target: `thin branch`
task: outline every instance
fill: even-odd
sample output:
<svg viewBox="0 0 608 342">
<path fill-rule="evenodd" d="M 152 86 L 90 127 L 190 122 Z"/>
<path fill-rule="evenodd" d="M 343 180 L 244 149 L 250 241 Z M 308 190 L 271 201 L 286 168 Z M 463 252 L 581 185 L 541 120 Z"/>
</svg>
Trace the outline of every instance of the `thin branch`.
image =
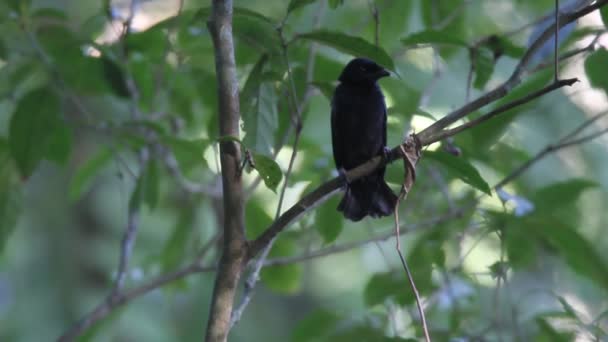
<svg viewBox="0 0 608 342">
<path fill-rule="evenodd" d="M 416 286 L 411 272 L 405 258 L 401 252 L 400 236 L 399 207 L 401 201 L 405 200 L 415 182 L 416 176 L 415 166 L 420 156 L 420 150 L 414 146 L 409 151 L 406 147 L 401 146 L 401 150 L 403 155 L 404 165 L 404 179 L 399 196 L 396 201 L 394 209 L 394 221 L 396 246 L 395 247 L 400 259 L 415 297 L 416 305 L 419 313 L 426 342 L 431 342 L 427 324 L 419 293 Z"/>
<path fill-rule="evenodd" d="M 220 158 L 222 174 L 224 220 L 222 253 L 214 286 L 205 338 L 206 342 L 223 342 L 227 340 L 230 327 L 230 318 L 234 303 L 234 299 L 238 284 L 244 265 L 246 250 L 246 245 L 244 225 L 244 194 L 240 169 L 241 157 L 241 146 L 233 141 L 221 141 L 220 146 Z M 229 0 L 213 0 L 212 9 L 207 25 L 212 37 L 215 54 L 215 69 L 218 82 L 219 122 L 219 128 L 220 136 L 239 136 L 239 124 L 240 118 L 239 95 L 232 29 L 233 1 Z"/>
<path fill-rule="evenodd" d="M 608 110 L 594 116 L 587 120 L 561 139 L 560 139 L 558 143 L 553 145 L 549 145 L 544 148 L 533 157 L 527 161 L 495 185 L 494 188 L 497 189 L 509 183 L 518 177 L 530 168 L 534 164 L 547 155 L 562 149 L 565 148 L 585 143 L 597 138 L 604 134 L 608 133 L 608 128 L 584 136 L 576 139 L 575 137 L 597 120 L 608 115 Z"/>
<path fill-rule="evenodd" d="M 114 297 L 109 301 L 105 301 L 84 317 L 91 322 L 89 326 L 106 317 L 115 309 L 151 291 L 162 287 L 170 283 L 184 278 L 193 274 L 217 271 L 215 265 L 201 267 L 200 262 L 202 258 L 213 246 L 219 240 L 219 235 L 209 240 L 201 250 L 193 263 L 173 272 L 158 277 L 144 284 L 128 290 Z M 550 153 L 566 147 L 570 147 L 574 143 L 583 143 L 598 137 L 603 134 L 608 134 L 608 128 L 584 136 L 577 139 L 573 139 L 583 130 L 601 118 L 608 116 L 607 110 L 587 120 L 561 139 L 558 144 L 548 146 L 531 159 L 495 185 L 494 188 L 500 188 L 518 177 L 530 167 Z M 394 229 L 386 232 L 377 234 L 367 239 L 322 248 L 318 250 L 307 252 L 301 255 L 289 257 L 280 257 L 266 260 L 262 266 L 266 267 L 298 263 L 345 252 L 373 243 L 385 241 L 395 236 Z M 447 212 L 439 217 L 415 224 L 408 224 L 406 230 L 400 230 L 401 235 L 411 232 L 431 227 L 462 217 L 469 210 L 473 209 L 476 205 L 473 205 Z M 463 255 L 458 264 L 462 264 L 464 257 L 470 253 L 471 249 Z M 474 242 L 472 247 L 481 241 L 481 238 Z M 60 339 L 60 341 L 69 341 L 73 339 Z"/>
<path fill-rule="evenodd" d="M 58 341 L 73 341 L 98 320 L 101 312 L 110 311 L 113 302 L 119 297 L 122 296 L 122 292 L 128 271 L 128 266 L 138 232 L 139 222 L 140 206 L 133 206 L 129 205 L 129 209 L 125 231 L 122 237 L 118 264 L 114 283 L 110 292 L 91 312 L 85 315 L 58 338 Z M 143 148 L 139 153 L 140 176 L 134 176 L 136 184 L 143 173 L 148 160 L 147 148 Z M 133 196 L 141 196 L 136 191 Z"/>
<path fill-rule="evenodd" d="M 426 141 L 435 134 L 467 115 L 494 101 L 505 96 L 512 89 L 520 83 L 522 76 L 531 62 L 534 55 L 553 34 L 556 26 L 560 28 L 593 11 L 607 4 L 608 0 L 599 0 L 591 5 L 583 8 L 575 12 L 560 15 L 559 26 L 555 23 L 546 29 L 530 46 L 520 61 L 507 81 L 473 101 L 454 111 L 434 123 L 418 134 L 420 141 Z"/>
<path fill-rule="evenodd" d="M 400 145 L 392 149 L 386 159 L 378 156 L 357 167 L 346 172 L 346 178 L 336 177 L 323 184 L 305 196 L 276 220 L 254 241 L 250 240 L 247 259 L 250 260 L 258 254 L 272 239 L 288 225 L 300 216 L 323 202 L 344 185 L 346 179 L 355 180 L 370 173 L 389 162 L 401 157 Z M 546 30 L 529 48 L 509 79 L 499 87 L 487 93 L 479 98 L 442 118 L 417 135 L 412 139 L 418 139 L 423 147 L 431 141 L 436 141 L 434 135 L 461 118 L 485 105 L 494 101 L 504 96 L 518 83 L 525 69 L 530 62 L 532 56 L 552 34 L 554 25 Z M 608 0 L 600 0 L 592 5 L 583 8 L 578 11 L 561 16 L 559 25 L 563 26 L 595 10 L 608 3 Z M 559 87 L 569 84 L 557 82 L 548 87 Z M 563 80 L 568 83 L 572 80 Z"/>
<path fill-rule="evenodd" d="M 371 243 L 386 241 L 394 237 L 396 233 L 391 229 L 390 231 L 379 233 L 369 238 L 365 239 L 327 247 L 318 250 L 305 253 L 301 255 L 289 257 L 280 257 L 267 260 L 264 267 L 297 263 L 315 259 L 331 255 L 345 252 L 362 247 Z M 439 217 L 415 224 L 408 224 L 406 230 L 401 230 L 400 233 L 402 235 L 406 233 L 431 227 L 462 217 L 466 211 L 472 208 L 472 206 L 449 212 L 447 212 Z"/>
<path fill-rule="evenodd" d="M 379 11 L 375 1 L 373 0 L 368 0 L 368 4 L 374 24 L 374 45 L 379 46 L 379 29 L 380 22 L 379 15 Z"/>
<path fill-rule="evenodd" d="M 278 30 L 282 45 L 282 53 L 287 72 L 288 79 L 290 86 L 290 92 L 289 101 L 292 107 L 292 119 L 295 129 L 295 134 L 293 146 L 288 168 L 285 174 L 284 182 L 281 190 L 275 216 L 275 220 L 280 216 L 285 195 L 298 151 L 302 126 L 302 121 L 297 92 L 293 75 L 288 55 L 288 48 L 284 38 L 282 28 Z M 243 298 L 240 305 L 234 310 L 231 318 L 230 327 L 234 326 L 240 319 L 245 309 L 253 297 L 255 285 L 259 279 L 259 274 L 268 255 L 276 239 L 272 239 L 264 248 L 254 265 L 251 273 L 245 282 Z M 310 55 L 309 63 L 313 63 L 314 55 Z"/>
<path fill-rule="evenodd" d="M 476 126 L 496 116 L 535 99 L 555 90 L 565 86 L 570 86 L 578 81 L 578 79 L 566 79 L 557 81 L 539 90 L 521 98 L 503 105 L 475 119 L 454 128 L 441 131 L 423 140 L 421 139 L 421 143 L 425 145 L 445 139 L 445 138 L 453 136 L 463 131 Z"/>
<path fill-rule="evenodd" d="M 559 0 L 555 0 L 555 12 L 554 19 L 555 23 L 554 38 L 554 80 L 556 83 L 559 79 L 558 71 L 559 59 L 558 51 L 559 29 Z"/>
</svg>

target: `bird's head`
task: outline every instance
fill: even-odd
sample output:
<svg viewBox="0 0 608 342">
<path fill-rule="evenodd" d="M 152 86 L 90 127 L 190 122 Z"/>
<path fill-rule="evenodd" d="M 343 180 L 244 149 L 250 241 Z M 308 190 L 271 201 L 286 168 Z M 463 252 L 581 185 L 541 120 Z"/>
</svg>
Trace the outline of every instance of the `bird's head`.
<svg viewBox="0 0 608 342">
<path fill-rule="evenodd" d="M 380 78 L 391 75 L 386 69 L 385 69 L 372 60 L 365 58 L 355 58 L 349 62 L 343 70 L 339 78 L 340 81 L 344 83 L 365 84 L 375 83 Z"/>
</svg>

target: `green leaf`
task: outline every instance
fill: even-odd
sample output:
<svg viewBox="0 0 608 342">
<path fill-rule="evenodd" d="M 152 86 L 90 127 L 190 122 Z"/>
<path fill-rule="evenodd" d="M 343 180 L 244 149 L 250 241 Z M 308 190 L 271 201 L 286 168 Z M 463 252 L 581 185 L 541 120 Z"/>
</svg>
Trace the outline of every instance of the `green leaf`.
<svg viewBox="0 0 608 342">
<path fill-rule="evenodd" d="M 339 198 L 336 195 L 324 203 L 317 209 L 316 214 L 315 228 L 323 238 L 324 243 L 328 244 L 335 241 L 342 231 L 344 222 L 340 213 L 336 209 L 339 202 Z"/>
<path fill-rule="evenodd" d="M 338 316 L 333 312 L 322 310 L 317 310 L 307 315 L 305 319 L 303 319 L 298 322 L 292 333 L 292 342 L 310 342 L 323 341 L 335 328 L 339 320 Z"/>
<path fill-rule="evenodd" d="M 245 212 L 245 221 L 247 222 L 246 231 L 246 235 L 247 239 L 254 239 L 258 237 L 266 228 L 268 228 L 273 221 L 272 217 L 262 208 L 261 204 L 261 200 L 256 198 L 251 200 L 247 201 Z"/>
<path fill-rule="evenodd" d="M 136 53 L 140 53 L 142 57 L 149 61 L 163 64 L 167 47 L 167 39 L 165 30 L 160 27 L 153 26 L 144 31 L 138 32 L 131 32 L 127 34 L 125 40 L 126 48 L 130 55 Z"/>
<path fill-rule="evenodd" d="M 560 182 L 549 185 L 538 190 L 536 192 L 531 198 L 538 210 L 546 210 L 552 212 L 561 207 L 570 205 L 576 202 L 584 191 L 597 187 L 598 183 L 586 179 L 577 178 Z"/>
<path fill-rule="evenodd" d="M 270 19 L 254 11 L 243 9 L 235 9 L 233 19 L 233 27 L 235 36 L 244 43 L 251 46 L 259 51 L 271 54 L 279 54 L 282 44 L 276 29 L 276 23 Z"/>
<path fill-rule="evenodd" d="M 198 165 L 206 166 L 206 162 L 203 156 L 204 149 L 208 146 L 208 141 L 204 139 L 188 140 L 165 135 L 162 140 L 172 151 L 179 165 L 182 172 L 186 172 Z"/>
<path fill-rule="evenodd" d="M 102 56 L 101 59 L 102 73 L 104 78 L 108 84 L 110 88 L 114 94 L 120 97 L 127 98 L 130 96 L 130 92 L 127 86 L 126 79 L 123 70 L 112 60 L 106 56 Z"/>
<path fill-rule="evenodd" d="M 42 8 L 36 9 L 31 12 L 30 16 L 32 20 L 48 20 L 60 22 L 64 22 L 68 20 L 68 17 L 65 12 L 59 9 L 55 8 L 51 8 L 47 7 L 48 8 Z"/>
<path fill-rule="evenodd" d="M 578 208 L 578 200 L 582 193 L 590 189 L 597 187 L 597 183 L 584 179 L 572 179 L 566 181 L 555 183 L 537 190 L 529 199 L 534 203 L 535 209 L 538 213 L 544 213 L 548 214 L 564 223 L 569 224 L 574 226 L 578 224 L 581 217 L 581 212 Z"/>
<path fill-rule="evenodd" d="M 344 4 L 344 0 L 329 0 L 329 2 L 328 2 L 331 9 L 335 9 L 340 6 Z"/>
<path fill-rule="evenodd" d="M 38 39 L 42 48 L 49 57 L 53 65 L 53 71 L 58 73 L 62 80 L 74 91 L 81 94 L 90 95 L 102 94 L 110 91 L 107 80 L 105 79 L 103 62 L 101 58 L 95 58 L 88 56 L 84 53 L 83 47 L 88 43 L 79 38 L 77 34 L 65 27 L 56 25 L 47 27 L 37 33 Z"/>
<path fill-rule="evenodd" d="M 143 175 L 140 175 L 137 179 L 136 183 L 135 188 L 132 193 L 128 205 L 129 213 L 135 212 L 139 210 L 143 201 L 144 194 L 145 188 L 144 190 L 145 184 Z"/>
<path fill-rule="evenodd" d="M 477 52 L 472 56 L 475 74 L 475 78 L 473 84 L 476 89 L 483 89 L 491 77 L 494 71 L 494 58 L 492 52 L 486 49 L 481 48 L 481 49 L 474 50 Z"/>
<path fill-rule="evenodd" d="M 406 294 L 407 290 L 411 292 L 408 281 L 405 277 L 402 272 L 393 272 L 379 273 L 374 274 L 368 282 L 363 293 L 365 305 L 369 307 L 382 304 L 389 298 L 394 298 L 397 302 L 401 304 L 405 302 Z"/>
<path fill-rule="evenodd" d="M 502 36 L 492 36 L 485 45 L 492 51 L 495 59 L 503 55 L 518 59 L 522 57 L 525 53 L 526 49 L 522 47 L 515 44 L 507 38 Z"/>
<path fill-rule="evenodd" d="M 516 223 L 514 216 L 500 213 L 502 220 L 505 225 L 503 231 L 504 230 L 506 250 L 510 266 L 514 268 L 522 268 L 530 265 L 537 257 L 537 241 L 529 237 L 529 232 L 527 232 L 526 227 Z M 497 223 L 493 220 L 492 226 L 497 227 Z"/>
<path fill-rule="evenodd" d="M 424 157 L 429 158 L 437 162 L 446 167 L 447 171 L 451 173 L 466 183 L 483 192 L 491 196 L 491 190 L 488 184 L 481 176 L 475 167 L 462 157 L 456 157 L 444 152 L 429 151 L 424 153 Z"/>
<path fill-rule="evenodd" d="M 317 0 L 291 0 L 288 6 L 287 13 L 290 13 L 295 10 L 299 8 L 315 2 Z"/>
<path fill-rule="evenodd" d="M 160 257 L 162 274 L 175 270 L 176 267 L 180 265 L 186 256 L 187 246 L 192 232 L 194 216 L 192 210 L 182 210 L 177 223 L 163 247 Z"/>
<path fill-rule="evenodd" d="M 72 133 L 70 127 L 62 121 L 51 128 L 53 131 L 50 136 L 47 146 L 47 151 L 45 157 L 47 159 L 55 162 L 59 164 L 64 165 L 68 160 L 70 155 L 72 144 Z"/>
<path fill-rule="evenodd" d="M 0 165 L 0 256 L 4 249 L 4 247 L 12 232 L 15 230 L 21 210 L 21 191 L 22 187 L 19 186 L 14 176 L 14 169 L 11 163 L 4 163 Z M 8 143 L 5 139 L 0 137 L 0 160 L 8 160 L 9 156 L 9 148 Z"/>
<path fill-rule="evenodd" d="M 241 103 L 243 110 L 243 129 L 246 133 L 242 143 L 259 153 L 266 154 L 270 154 L 274 143 L 274 133 L 278 127 L 278 114 L 276 104 L 277 97 L 274 86 L 267 82 L 262 83 L 262 70 L 268 56 L 262 55 L 252 70 L 243 89 L 243 97 Z"/>
<path fill-rule="evenodd" d="M 384 329 L 377 327 L 370 322 L 363 323 L 351 324 L 342 329 L 338 329 L 337 333 L 331 335 L 330 337 L 322 341 L 341 342 L 350 342 L 354 341 L 363 342 L 415 342 L 419 340 L 415 339 L 409 339 L 398 337 L 391 337 L 385 336 L 385 333 Z M 371 317 L 376 319 L 369 321 L 377 321 L 378 317 Z"/>
<path fill-rule="evenodd" d="M 264 284 L 269 288 L 277 292 L 288 294 L 294 293 L 299 290 L 303 274 L 302 265 L 298 264 L 290 264 L 286 265 L 281 265 L 266 267 L 261 270 L 261 278 Z M 269 258 L 288 257 L 294 255 L 297 248 L 296 242 L 288 236 L 283 236 L 276 240 L 269 254 Z"/>
<path fill-rule="evenodd" d="M 517 117 L 528 109 L 534 106 L 537 102 L 534 101 L 517 107 L 501 114 L 501 115 L 471 129 L 471 133 L 473 137 L 473 141 L 475 148 L 479 149 L 484 148 L 488 148 L 496 143 L 509 126 Z M 490 110 L 497 108 L 505 104 L 521 98 L 541 88 L 551 80 L 554 72 L 550 69 L 546 69 L 533 74 L 519 86 L 510 91 L 510 93 L 495 103 Z"/>
<path fill-rule="evenodd" d="M 71 202 L 79 199 L 85 191 L 89 189 L 93 179 L 107 163 L 111 160 L 113 155 L 110 149 L 103 148 L 91 158 L 78 167 L 70 182 L 68 193 L 68 197 Z"/>
<path fill-rule="evenodd" d="M 603 6 L 599 9 L 601 17 L 604 24 L 604 27 L 605 25 L 608 29 L 608 6 Z"/>
<path fill-rule="evenodd" d="M 41 160 L 45 158 L 53 160 L 64 161 L 69 151 L 69 132 L 65 127 L 60 115 L 61 106 L 59 100 L 52 91 L 46 88 L 42 88 L 29 93 L 20 100 L 10 122 L 9 129 L 9 143 L 11 154 L 21 174 L 25 177 L 30 176 Z"/>
<path fill-rule="evenodd" d="M 561 296 L 557 296 L 558 301 L 559 301 L 568 317 L 575 319 L 579 319 L 575 309 L 568 302 L 565 298 Z"/>
<path fill-rule="evenodd" d="M 330 103 L 333 97 L 333 94 L 335 87 L 331 82 L 312 82 L 312 86 L 313 84 L 327 99 Z"/>
<path fill-rule="evenodd" d="M 553 326 L 544 319 L 537 317 L 535 320 L 540 329 L 540 333 L 535 337 L 534 341 L 543 342 L 565 342 L 572 341 L 574 337 L 574 334 L 567 332 L 560 332 L 556 330 Z"/>
<path fill-rule="evenodd" d="M 596 51 L 587 57 L 585 61 L 585 70 L 590 82 L 593 87 L 603 89 L 606 94 L 608 94 L 608 77 L 605 71 L 608 70 L 608 51 L 603 48 Z"/>
<path fill-rule="evenodd" d="M 157 205 L 159 200 L 160 194 L 160 184 L 159 171 L 158 164 L 156 160 L 152 160 L 147 163 L 147 167 L 142 176 L 143 178 L 143 190 L 144 202 L 150 209 L 154 209 Z"/>
<path fill-rule="evenodd" d="M 594 246 L 578 232 L 571 227 L 564 224 L 560 221 L 543 217 L 529 220 L 526 225 L 531 228 L 538 238 L 552 246 L 565 261 L 575 272 L 592 280 L 605 290 L 608 290 L 608 264 L 601 254 L 596 251 Z"/>
<path fill-rule="evenodd" d="M 4 42 L 5 41 L 0 40 L 0 60 L 2 60 L 6 61 L 9 54 L 9 50 L 7 48 Z"/>
<path fill-rule="evenodd" d="M 252 156 L 255 164 L 255 168 L 258 172 L 267 187 L 271 190 L 276 193 L 276 189 L 281 180 L 283 175 L 279 166 L 274 160 L 264 155 L 253 153 Z"/>
<path fill-rule="evenodd" d="M 406 37 L 401 39 L 402 44 L 408 46 L 412 45 L 425 44 L 447 44 L 461 46 L 465 47 L 469 44 L 458 36 L 452 35 L 448 32 L 432 30 L 426 30 L 419 32 L 413 33 Z"/>
<path fill-rule="evenodd" d="M 323 30 L 318 30 L 296 36 L 299 39 L 311 40 L 334 48 L 344 53 L 357 57 L 366 57 L 372 59 L 377 63 L 390 70 L 395 71 L 394 63 L 392 59 L 385 50 L 373 44 L 368 42 L 361 38 L 344 34 L 339 32 Z"/>
</svg>

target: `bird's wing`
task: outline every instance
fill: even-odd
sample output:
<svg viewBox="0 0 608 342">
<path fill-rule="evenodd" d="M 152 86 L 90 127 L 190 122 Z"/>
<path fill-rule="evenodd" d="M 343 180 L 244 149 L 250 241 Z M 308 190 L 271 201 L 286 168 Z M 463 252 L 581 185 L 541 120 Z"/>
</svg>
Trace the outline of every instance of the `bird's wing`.
<svg viewBox="0 0 608 342">
<path fill-rule="evenodd" d="M 384 103 L 384 99 L 383 101 L 383 107 L 382 132 L 383 137 L 382 145 L 382 149 L 384 149 L 387 145 L 387 111 L 386 106 Z"/>
<path fill-rule="evenodd" d="M 338 169 L 342 168 L 344 164 L 344 160 L 343 159 L 346 151 L 344 151 L 343 142 L 344 140 L 340 133 L 341 130 L 339 126 L 340 119 L 340 115 L 336 109 L 335 99 L 332 99 L 331 110 L 331 121 L 332 143 L 333 155 L 336 167 Z"/>
</svg>

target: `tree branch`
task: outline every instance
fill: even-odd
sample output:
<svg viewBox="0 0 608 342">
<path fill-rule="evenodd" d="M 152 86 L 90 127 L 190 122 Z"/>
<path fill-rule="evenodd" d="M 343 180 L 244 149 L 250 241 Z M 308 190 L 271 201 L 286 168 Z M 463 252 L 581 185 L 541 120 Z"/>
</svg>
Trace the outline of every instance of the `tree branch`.
<svg viewBox="0 0 608 342">
<path fill-rule="evenodd" d="M 215 282 L 205 340 L 209 342 L 226 341 L 230 327 L 230 319 L 235 294 L 242 271 L 246 248 L 246 243 L 244 231 L 244 197 L 241 176 L 239 170 L 241 158 L 240 146 L 233 141 L 221 141 L 220 146 L 220 157 L 222 172 L 224 216 L 223 239 L 222 253 Z M 208 23 L 208 27 L 212 37 L 215 53 L 215 66 L 218 83 L 219 113 L 219 126 L 220 136 L 239 136 L 239 91 L 237 77 L 232 29 L 233 4 L 231 0 L 214 0 L 212 4 L 212 10 Z"/>
<path fill-rule="evenodd" d="M 345 184 L 345 180 L 355 180 L 372 172 L 378 168 L 399 158 L 401 153 L 401 145 L 392 149 L 386 161 L 380 156 L 375 157 L 363 164 L 346 172 L 346 179 L 338 177 L 332 179 L 305 196 L 276 220 L 258 237 L 250 242 L 247 255 L 247 260 L 251 260 L 282 230 L 301 215 L 309 211 L 324 201 Z M 553 35 L 556 24 L 549 27 L 533 42 L 520 61 L 509 79 L 498 87 L 439 120 L 415 136 L 411 136 L 407 139 L 415 139 L 420 146 L 425 146 L 437 140 L 435 138 L 442 130 L 463 117 L 480 108 L 505 96 L 514 87 L 521 82 L 521 78 L 533 55 L 542 45 L 546 41 Z M 496 115 L 550 91 L 572 83 L 573 79 L 555 83 L 534 93 L 522 99 L 514 101 L 514 104 L 507 104 L 488 114 Z M 561 27 L 607 4 L 608 0 L 600 0 L 595 3 L 572 13 L 561 15 L 559 19 L 559 26 Z M 474 127 L 470 125 L 461 129 Z"/>
<path fill-rule="evenodd" d="M 418 134 L 420 141 L 426 141 L 432 136 L 465 116 L 478 109 L 505 96 L 512 89 L 521 82 L 521 78 L 531 61 L 533 56 L 554 33 L 556 28 L 556 23 L 550 26 L 533 42 L 519 62 L 509 79 L 499 86 L 471 102 L 445 116 L 428 127 Z M 608 0 L 599 0 L 592 5 L 583 8 L 575 12 L 559 15 L 558 29 L 591 12 L 607 4 Z"/>
<path fill-rule="evenodd" d="M 541 89 L 516 100 L 499 107 L 494 110 L 466 123 L 451 129 L 447 129 L 430 136 L 425 140 L 421 140 L 421 144 L 425 146 L 444 139 L 448 137 L 453 136 L 465 130 L 476 126 L 500 114 L 533 100 L 559 88 L 566 86 L 570 86 L 578 81 L 576 78 L 572 79 L 559 80 Z"/>
</svg>

